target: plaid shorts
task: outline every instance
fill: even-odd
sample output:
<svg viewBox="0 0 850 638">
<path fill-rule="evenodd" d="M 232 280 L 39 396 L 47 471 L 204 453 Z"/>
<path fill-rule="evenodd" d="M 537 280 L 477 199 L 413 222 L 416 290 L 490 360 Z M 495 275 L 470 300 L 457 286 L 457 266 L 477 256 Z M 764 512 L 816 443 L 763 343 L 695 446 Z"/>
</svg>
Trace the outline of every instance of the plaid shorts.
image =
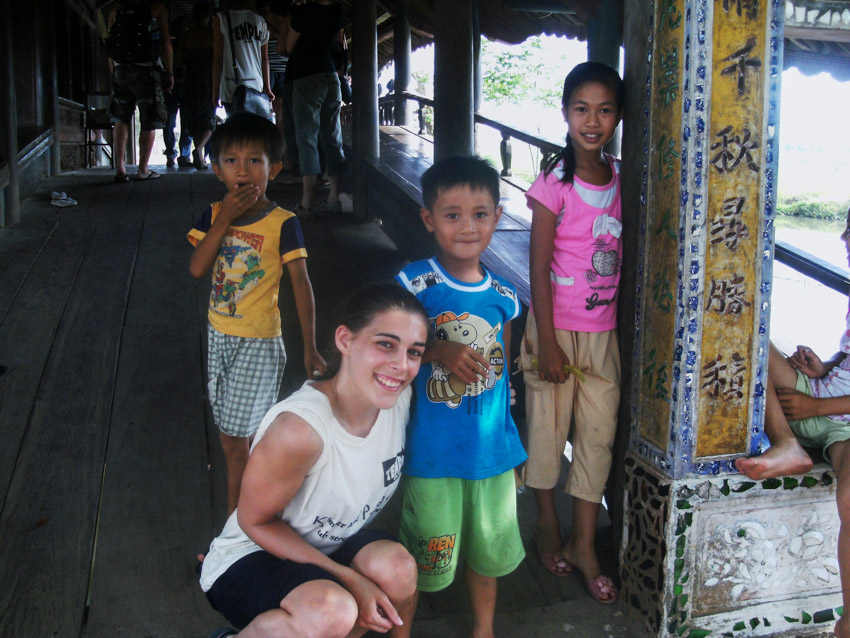
<svg viewBox="0 0 850 638">
<path fill-rule="evenodd" d="M 286 359 L 282 336 L 266 339 L 237 337 L 219 332 L 210 326 L 208 330 L 208 393 L 215 423 L 224 434 L 235 437 L 249 437 L 256 432 L 264 416 L 277 402 Z"/>
</svg>

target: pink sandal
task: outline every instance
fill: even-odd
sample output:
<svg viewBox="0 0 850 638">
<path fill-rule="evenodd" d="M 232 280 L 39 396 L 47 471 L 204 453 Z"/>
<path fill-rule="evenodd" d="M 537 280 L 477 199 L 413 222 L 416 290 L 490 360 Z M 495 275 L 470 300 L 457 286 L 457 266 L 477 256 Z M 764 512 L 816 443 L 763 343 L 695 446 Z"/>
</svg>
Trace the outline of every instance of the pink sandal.
<svg viewBox="0 0 850 638">
<path fill-rule="evenodd" d="M 601 574 L 593 579 L 585 579 L 585 584 L 591 597 L 598 602 L 605 604 L 611 604 L 617 601 L 618 595 L 618 591 L 612 580 L 607 576 Z"/>
<path fill-rule="evenodd" d="M 534 541 L 537 557 L 544 569 L 557 576 L 562 577 L 566 576 L 573 571 L 573 566 L 562 557 L 559 552 L 546 552 L 541 549 L 538 543 L 538 539 L 535 536 Z"/>
</svg>

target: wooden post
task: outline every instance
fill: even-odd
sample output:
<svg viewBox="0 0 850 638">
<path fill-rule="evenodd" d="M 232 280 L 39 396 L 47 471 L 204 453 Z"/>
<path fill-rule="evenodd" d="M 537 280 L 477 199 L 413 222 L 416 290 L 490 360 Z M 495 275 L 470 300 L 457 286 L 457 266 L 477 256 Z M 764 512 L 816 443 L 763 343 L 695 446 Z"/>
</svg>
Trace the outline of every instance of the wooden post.
<svg viewBox="0 0 850 638">
<path fill-rule="evenodd" d="M 14 23 L 13 2 L 4 2 L 0 11 L 0 29 L 3 53 L 0 57 L 0 87 L 5 87 L 0 90 L 0 114 L 2 114 L 2 127 L 0 127 L 0 141 L 2 145 L 0 152 L 7 163 L 9 174 L 9 183 L 4 192 L 4 202 L 0 210 L 0 227 L 14 224 L 20 221 L 20 183 L 18 159 L 17 112 L 12 26 Z"/>
<path fill-rule="evenodd" d="M 472 0 L 435 0 L 435 25 L 434 150 L 436 160 L 453 155 L 468 155 L 474 152 L 472 13 Z"/>
<path fill-rule="evenodd" d="M 361 218 L 369 218 L 367 186 L 360 163 L 363 161 L 374 160 L 379 157 L 379 139 L 377 81 L 378 76 L 377 59 L 376 0 L 361 0 L 353 14 L 353 37 L 352 41 L 353 57 L 352 77 L 354 97 L 353 102 L 353 169 L 355 181 L 354 204 L 355 215 Z"/>
<path fill-rule="evenodd" d="M 481 103 L 482 91 L 481 62 L 481 41 L 480 18 L 480 0 L 472 0 L 472 15 L 473 13 L 472 28 L 473 64 L 473 112 L 474 147 L 476 154 L 478 151 L 478 138 L 477 134 L 478 130 L 474 120 L 474 114 L 479 112 Z"/>
<path fill-rule="evenodd" d="M 408 115 L 409 109 L 406 100 L 400 95 L 408 89 L 410 80 L 411 35 L 408 10 L 409 0 L 399 0 L 396 13 L 394 17 L 393 50 L 394 60 L 394 90 L 395 94 L 394 107 L 394 121 L 396 126 L 402 126 L 408 124 Z"/>
<path fill-rule="evenodd" d="M 622 75 L 620 68 L 620 57 L 621 37 L 619 25 L 619 12 L 617 0 L 600 0 L 596 3 L 597 11 L 596 17 L 588 21 L 587 28 L 587 38 L 588 60 L 605 63 L 618 71 Z M 605 147 L 606 152 L 619 157 L 621 144 L 620 136 L 616 135 Z"/>
<path fill-rule="evenodd" d="M 49 90 L 48 95 L 48 106 L 46 115 L 49 124 L 52 128 L 54 141 L 50 152 L 49 175 L 56 175 L 61 173 L 60 113 L 59 104 L 58 69 L 57 46 L 47 46 L 49 56 L 46 83 Z M 42 37 L 42 42 L 56 42 L 58 37 L 57 32 L 57 18 L 56 11 L 48 10 L 43 20 L 46 37 Z"/>
</svg>

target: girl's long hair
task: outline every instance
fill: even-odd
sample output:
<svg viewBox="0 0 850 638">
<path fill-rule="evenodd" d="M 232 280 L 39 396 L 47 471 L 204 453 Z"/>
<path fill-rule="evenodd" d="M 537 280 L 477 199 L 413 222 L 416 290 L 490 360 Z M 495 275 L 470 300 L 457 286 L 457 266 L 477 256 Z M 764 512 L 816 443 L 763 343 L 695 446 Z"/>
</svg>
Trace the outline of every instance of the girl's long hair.
<svg viewBox="0 0 850 638">
<path fill-rule="evenodd" d="M 381 312 L 396 309 L 421 316 L 427 327 L 429 323 L 429 317 L 419 300 L 405 288 L 395 283 L 382 282 L 367 284 L 353 291 L 336 309 L 334 326 L 343 325 L 356 334 L 371 322 Z M 322 377 L 329 380 L 339 372 L 341 361 L 341 355 L 334 345 L 333 337 L 331 337 L 331 351 L 329 355 L 327 369 Z"/>
<path fill-rule="evenodd" d="M 590 61 L 575 66 L 565 78 L 562 97 L 562 106 L 567 109 L 572 93 L 584 84 L 590 82 L 603 84 L 614 93 L 619 113 L 622 113 L 624 97 L 623 82 L 618 73 L 611 67 L 602 63 Z M 544 169 L 544 174 L 549 174 L 562 160 L 564 174 L 560 181 L 564 183 L 572 183 L 575 171 L 575 156 L 570 136 L 568 131 L 565 147 L 551 159 Z"/>
</svg>

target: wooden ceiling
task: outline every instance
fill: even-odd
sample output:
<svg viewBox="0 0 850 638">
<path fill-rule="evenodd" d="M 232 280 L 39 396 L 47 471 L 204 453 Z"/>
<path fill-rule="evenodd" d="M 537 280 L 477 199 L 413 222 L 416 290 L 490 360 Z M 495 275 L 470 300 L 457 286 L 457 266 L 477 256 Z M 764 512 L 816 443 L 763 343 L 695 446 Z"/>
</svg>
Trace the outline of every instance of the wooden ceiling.
<svg viewBox="0 0 850 638">
<path fill-rule="evenodd" d="M 479 16 L 481 31 L 487 38 L 511 44 L 519 43 L 531 36 L 543 33 L 581 39 L 586 39 L 587 22 L 596 16 L 598 3 L 593 0 L 480 0 Z M 411 27 L 411 43 L 414 50 L 433 42 L 434 0 L 409 0 L 409 20 Z M 399 3 L 395 0 L 377 0 L 378 40 L 378 67 L 382 67 L 393 58 L 393 19 Z M 347 18 L 346 31 L 350 38 L 352 12 L 356 10 L 358 0 L 341 0 Z M 617 0 L 621 15 L 623 0 Z"/>
</svg>

